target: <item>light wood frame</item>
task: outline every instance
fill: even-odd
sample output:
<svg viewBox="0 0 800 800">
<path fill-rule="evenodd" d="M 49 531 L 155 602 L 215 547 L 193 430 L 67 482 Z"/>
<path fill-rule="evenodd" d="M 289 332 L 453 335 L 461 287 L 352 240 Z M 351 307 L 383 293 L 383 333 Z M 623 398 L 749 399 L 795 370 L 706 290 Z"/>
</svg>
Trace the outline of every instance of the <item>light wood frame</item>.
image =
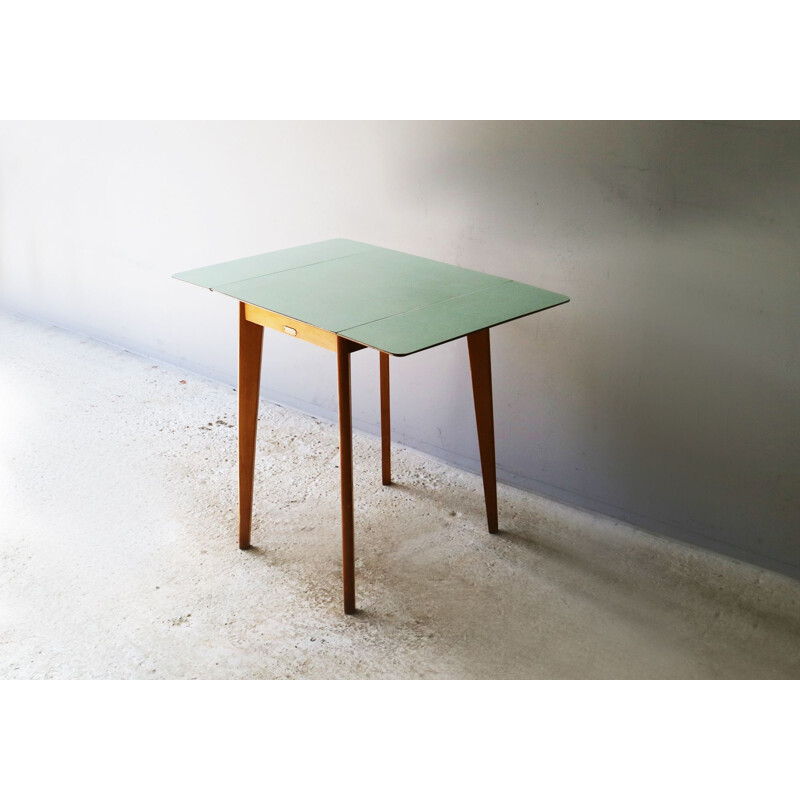
<svg viewBox="0 0 800 800">
<path fill-rule="evenodd" d="M 253 488 L 263 334 L 265 326 L 335 352 L 337 356 L 340 456 L 343 600 L 345 615 L 356 612 L 355 585 L 351 370 L 351 354 L 365 347 L 333 333 L 240 301 L 239 311 L 239 548 L 250 548 L 252 522 Z M 489 328 L 466 335 L 467 340 L 488 526 L 490 533 L 498 532 L 495 453 Z M 391 485 L 391 444 L 389 354 L 380 351 L 380 380 L 382 484 Z"/>
</svg>

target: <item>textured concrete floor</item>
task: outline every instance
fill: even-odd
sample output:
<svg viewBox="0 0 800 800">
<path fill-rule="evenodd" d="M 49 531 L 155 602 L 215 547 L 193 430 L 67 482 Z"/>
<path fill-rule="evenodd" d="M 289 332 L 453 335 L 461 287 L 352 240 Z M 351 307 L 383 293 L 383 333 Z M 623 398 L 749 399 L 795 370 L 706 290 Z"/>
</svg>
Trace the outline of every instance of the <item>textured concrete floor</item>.
<svg viewBox="0 0 800 800">
<path fill-rule="evenodd" d="M 502 485 L 499 490 L 501 535 L 485 533 L 480 479 L 398 446 L 393 450 L 395 487 L 380 484 L 380 447 L 377 438 L 356 433 L 354 451 L 358 615 L 341 614 L 337 431 L 334 425 L 279 406 L 261 404 L 253 549 L 241 553 L 236 546 L 236 393 L 228 387 L 64 331 L 0 313 L 0 678 L 800 678 L 800 584 L 786 577 L 664 539 Z"/>
</svg>

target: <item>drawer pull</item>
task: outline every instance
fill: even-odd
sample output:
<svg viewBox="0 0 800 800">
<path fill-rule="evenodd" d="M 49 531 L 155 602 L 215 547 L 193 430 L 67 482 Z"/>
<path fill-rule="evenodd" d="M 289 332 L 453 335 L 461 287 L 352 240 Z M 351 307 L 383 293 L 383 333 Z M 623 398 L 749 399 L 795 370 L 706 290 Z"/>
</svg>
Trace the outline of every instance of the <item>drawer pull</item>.
<svg viewBox="0 0 800 800">
<path fill-rule="evenodd" d="M 296 329 L 289 326 L 284 326 L 284 329 L 283 327 L 284 332 L 292 336 L 296 336 L 297 335 L 297 331 Z"/>
</svg>

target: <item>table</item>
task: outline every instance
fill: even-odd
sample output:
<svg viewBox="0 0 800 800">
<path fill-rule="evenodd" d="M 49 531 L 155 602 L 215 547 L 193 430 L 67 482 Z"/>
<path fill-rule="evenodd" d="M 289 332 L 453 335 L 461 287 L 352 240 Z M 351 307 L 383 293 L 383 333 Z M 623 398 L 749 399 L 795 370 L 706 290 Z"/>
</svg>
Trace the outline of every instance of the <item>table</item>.
<svg viewBox="0 0 800 800">
<path fill-rule="evenodd" d="M 366 347 L 379 350 L 382 459 L 382 483 L 391 485 L 389 356 L 405 356 L 463 337 L 467 338 L 488 528 L 489 532 L 498 532 L 493 411 L 489 328 L 569 301 L 566 296 L 504 278 L 347 239 L 334 239 L 180 272 L 172 277 L 233 297 L 239 301 L 239 548 L 250 547 L 256 438 L 263 332 L 265 327 L 333 351 L 337 356 L 342 535 L 343 612 L 350 614 L 356 611 L 355 592 L 351 389 L 351 354 Z"/>
</svg>

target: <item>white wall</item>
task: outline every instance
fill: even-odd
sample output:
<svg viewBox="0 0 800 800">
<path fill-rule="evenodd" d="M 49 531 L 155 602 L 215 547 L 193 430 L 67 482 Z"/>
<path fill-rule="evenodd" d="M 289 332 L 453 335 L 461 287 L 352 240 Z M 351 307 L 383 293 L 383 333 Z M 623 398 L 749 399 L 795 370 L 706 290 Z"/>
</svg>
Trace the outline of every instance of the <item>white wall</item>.
<svg viewBox="0 0 800 800">
<path fill-rule="evenodd" d="M 265 123 L 0 123 L 0 305 L 234 383 L 237 329 L 235 301 L 170 279 L 172 272 L 293 245 L 342 236 L 486 271 L 571 295 L 571 304 L 493 330 L 498 467 L 501 479 L 800 577 L 800 365 L 800 125 L 788 123 Z M 464 341 L 392 362 L 395 438 L 467 468 L 477 469 L 477 449 Z M 335 366 L 329 353 L 269 332 L 265 336 L 263 395 L 332 418 L 335 414 Z M 355 423 L 374 432 L 378 421 L 377 358 L 370 352 L 354 356 Z"/>
</svg>

